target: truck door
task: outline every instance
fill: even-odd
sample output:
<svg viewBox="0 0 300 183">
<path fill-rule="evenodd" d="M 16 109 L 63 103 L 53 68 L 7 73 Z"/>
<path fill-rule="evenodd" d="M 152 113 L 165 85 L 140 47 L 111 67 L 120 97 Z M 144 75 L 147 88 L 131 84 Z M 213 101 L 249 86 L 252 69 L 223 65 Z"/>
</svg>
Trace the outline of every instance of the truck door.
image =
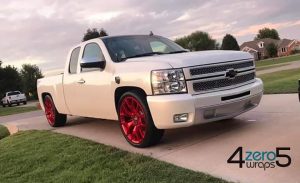
<svg viewBox="0 0 300 183">
<path fill-rule="evenodd" d="M 114 102 L 113 95 L 110 89 L 112 74 L 105 69 L 95 68 L 81 68 L 80 63 L 76 66 L 78 66 L 77 73 L 73 78 L 66 79 L 64 84 L 65 90 L 65 94 L 66 102 L 71 114 L 81 116 L 101 118 L 111 119 L 111 115 L 114 111 L 112 105 Z M 80 57 L 77 61 L 84 60 L 98 60 L 100 61 L 105 60 L 100 47 L 98 43 L 94 42 L 90 42 L 83 46 Z"/>
</svg>

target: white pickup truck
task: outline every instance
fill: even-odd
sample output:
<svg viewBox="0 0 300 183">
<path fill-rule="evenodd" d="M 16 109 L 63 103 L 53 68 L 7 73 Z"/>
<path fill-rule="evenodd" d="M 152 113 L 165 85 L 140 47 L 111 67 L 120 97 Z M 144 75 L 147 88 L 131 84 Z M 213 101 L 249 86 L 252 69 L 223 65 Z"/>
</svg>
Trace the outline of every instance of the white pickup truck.
<svg viewBox="0 0 300 183">
<path fill-rule="evenodd" d="M 256 107 L 260 102 L 263 92 L 263 82 L 256 77 L 253 58 L 249 53 L 237 51 L 211 51 L 189 52 L 170 40 L 161 36 L 145 35 L 132 35 L 130 36 L 109 36 L 90 40 L 77 45 L 71 49 L 67 59 L 64 74 L 38 80 L 38 94 L 41 105 L 44 110 L 49 124 L 54 127 L 63 126 L 66 122 L 67 115 L 72 115 L 105 119 L 118 120 L 123 134 L 127 141 L 135 147 L 145 147 L 158 143 L 162 137 L 165 129 L 186 127 L 203 123 L 232 118 Z"/>
<path fill-rule="evenodd" d="M 2 106 L 5 107 L 6 107 L 7 104 L 10 107 L 14 104 L 20 105 L 18 104 L 23 103 L 25 106 L 27 103 L 27 99 L 25 95 L 26 94 L 24 94 L 19 91 L 9 91 L 11 92 L 6 92 L 3 97 L 1 101 Z"/>
</svg>

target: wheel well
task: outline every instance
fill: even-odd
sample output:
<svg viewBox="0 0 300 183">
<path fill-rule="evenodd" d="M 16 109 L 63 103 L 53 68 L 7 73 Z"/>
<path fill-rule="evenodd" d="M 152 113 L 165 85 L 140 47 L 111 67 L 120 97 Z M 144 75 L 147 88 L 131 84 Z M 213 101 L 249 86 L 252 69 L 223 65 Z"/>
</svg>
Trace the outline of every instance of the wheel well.
<svg viewBox="0 0 300 183">
<path fill-rule="evenodd" d="M 50 93 L 45 92 L 43 93 L 42 94 L 42 99 L 44 102 L 45 97 L 48 95 L 52 97 Z"/>
<path fill-rule="evenodd" d="M 122 95 L 127 92 L 131 91 L 135 91 L 139 92 L 142 96 L 146 97 L 147 96 L 146 92 L 142 89 L 138 87 L 129 87 L 125 86 L 127 87 L 120 87 L 115 90 L 114 99 L 115 97 L 115 107 L 117 111 L 117 109 L 118 103 Z"/>
</svg>

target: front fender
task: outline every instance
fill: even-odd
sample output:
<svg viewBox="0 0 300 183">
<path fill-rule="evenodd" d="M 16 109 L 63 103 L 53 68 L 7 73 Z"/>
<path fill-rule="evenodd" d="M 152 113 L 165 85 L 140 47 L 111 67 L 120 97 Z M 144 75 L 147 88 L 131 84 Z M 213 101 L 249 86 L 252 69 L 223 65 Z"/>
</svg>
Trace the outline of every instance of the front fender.
<svg viewBox="0 0 300 183">
<path fill-rule="evenodd" d="M 161 63 L 157 64 L 157 62 L 127 62 L 129 63 L 123 62 L 125 63 L 116 63 L 115 66 L 115 72 L 113 76 L 115 79 L 117 76 L 120 80 L 119 84 L 115 81 L 114 80 L 112 85 L 114 90 L 115 89 L 119 87 L 135 87 L 140 88 L 145 91 L 146 95 L 152 95 L 151 76 L 151 71 L 156 70 L 164 69 L 168 69 L 172 68 L 169 64 L 165 63 Z"/>
</svg>

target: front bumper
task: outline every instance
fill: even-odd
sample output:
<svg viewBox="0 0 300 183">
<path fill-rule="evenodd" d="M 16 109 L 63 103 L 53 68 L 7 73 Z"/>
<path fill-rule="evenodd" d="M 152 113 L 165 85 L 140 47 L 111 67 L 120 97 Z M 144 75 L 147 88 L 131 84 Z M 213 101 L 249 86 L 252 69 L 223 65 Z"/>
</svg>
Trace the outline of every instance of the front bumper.
<svg viewBox="0 0 300 183">
<path fill-rule="evenodd" d="M 261 80 L 257 78 L 255 82 L 247 85 L 232 89 L 221 91 L 215 92 L 196 95 L 186 94 L 163 95 L 157 96 L 147 96 L 147 100 L 149 107 L 155 126 L 159 129 L 165 129 L 185 127 L 208 122 L 231 118 L 250 110 L 256 107 L 259 103 L 263 94 L 263 84 Z M 188 114 L 188 118 L 186 122 L 174 122 L 174 115 L 186 113 Z M 238 97 L 241 93 L 248 93 L 247 95 Z M 233 99 L 229 99 L 234 95 Z M 225 96 L 226 100 L 223 100 Z"/>
<path fill-rule="evenodd" d="M 11 104 L 15 104 L 24 102 L 28 101 L 25 99 L 20 99 L 16 100 L 11 100 L 10 102 Z"/>
</svg>

